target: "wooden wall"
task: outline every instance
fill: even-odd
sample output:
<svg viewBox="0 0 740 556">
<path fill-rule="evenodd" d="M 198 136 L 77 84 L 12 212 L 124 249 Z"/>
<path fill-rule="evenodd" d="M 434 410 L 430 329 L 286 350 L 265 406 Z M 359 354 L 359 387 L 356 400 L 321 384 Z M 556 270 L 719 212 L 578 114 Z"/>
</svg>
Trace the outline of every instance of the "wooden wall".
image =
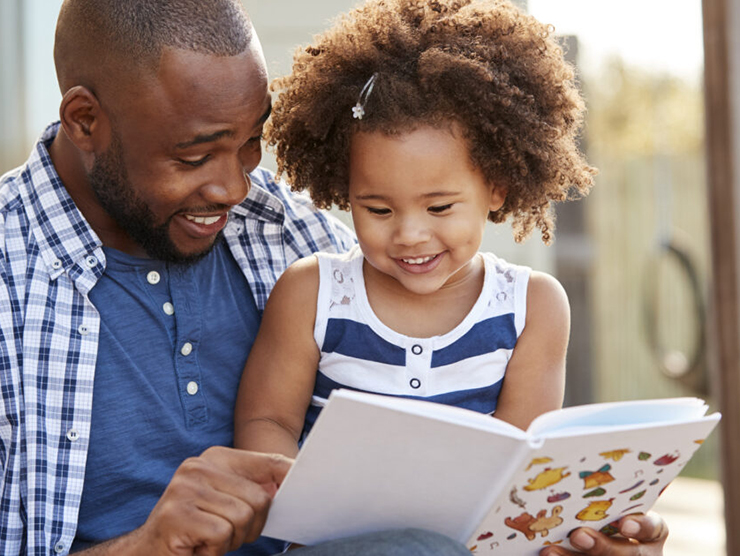
<svg viewBox="0 0 740 556">
<path fill-rule="evenodd" d="M 738 235 L 740 231 L 740 177 L 737 168 L 740 157 L 740 43 L 736 32 L 740 23 L 740 7 L 734 0 L 703 0 L 707 138 L 708 198 L 711 215 L 711 239 L 714 283 L 712 299 L 714 309 L 711 322 L 714 372 L 714 386 L 723 416 L 720 428 L 722 444 L 722 475 L 725 498 L 725 512 L 728 554 L 740 554 L 740 477 L 737 473 L 740 463 L 740 335 L 740 257 Z"/>
</svg>

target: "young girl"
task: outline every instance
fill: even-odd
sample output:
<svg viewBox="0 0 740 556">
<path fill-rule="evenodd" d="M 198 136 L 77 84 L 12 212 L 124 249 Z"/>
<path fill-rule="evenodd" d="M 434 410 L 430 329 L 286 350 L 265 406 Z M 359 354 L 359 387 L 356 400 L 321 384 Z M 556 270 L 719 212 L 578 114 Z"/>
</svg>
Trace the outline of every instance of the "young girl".
<svg viewBox="0 0 740 556">
<path fill-rule="evenodd" d="M 536 226 L 549 244 L 553 227 L 550 203 L 587 193 L 595 171 L 586 164 L 576 145 L 584 107 L 574 84 L 574 74 L 548 28 L 504 0 L 372 0 L 346 16 L 296 56 L 292 74 L 273 84 L 280 93 L 274 107 L 267 141 L 277 148 L 278 166 L 297 190 L 308 190 L 317 206 L 350 209 L 359 245 L 345 255 L 316 254 L 293 265 L 281 277 L 270 296 L 259 333 L 246 366 L 236 408 L 236 446 L 247 449 L 295 455 L 302 435 L 312 424 L 331 389 L 342 387 L 399 396 L 418 397 L 490 413 L 524 429 L 536 415 L 562 406 L 570 311 L 565 293 L 556 279 L 478 251 L 486 222 L 511 219 L 517 240 L 523 240 Z"/>
</svg>

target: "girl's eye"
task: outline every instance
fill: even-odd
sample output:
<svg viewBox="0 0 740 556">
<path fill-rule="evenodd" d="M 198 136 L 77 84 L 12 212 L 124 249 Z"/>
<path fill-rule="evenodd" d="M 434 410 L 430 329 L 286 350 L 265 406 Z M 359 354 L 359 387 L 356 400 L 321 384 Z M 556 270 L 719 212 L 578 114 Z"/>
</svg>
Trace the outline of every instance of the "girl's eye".
<svg viewBox="0 0 740 556">
<path fill-rule="evenodd" d="M 444 205 L 429 207 L 428 210 L 433 213 L 436 214 L 442 213 L 450 209 L 453 205 L 452 203 Z"/>
<path fill-rule="evenodd" d="M 367 207 L 368 212 L 372 214 L 381 215 L 386 215 L 391 213 L 390 209 L 386 208 Z"/>
<path fill-rule="evenodd" d="M 263 135 L 261 132 L 259 135 L 252 137 L 248 140 L 248 143 L 252 143 L 259 142 L 263 139 Z"/>
<path fill-rule="evenodd" d="M 185 165 L 192 167 L 198 167 L 202 165 L 210 159 L 210 153 L 200 158 L 192 160 L 182 159 L 178 159 L 179 162 Z"/>
</svg>

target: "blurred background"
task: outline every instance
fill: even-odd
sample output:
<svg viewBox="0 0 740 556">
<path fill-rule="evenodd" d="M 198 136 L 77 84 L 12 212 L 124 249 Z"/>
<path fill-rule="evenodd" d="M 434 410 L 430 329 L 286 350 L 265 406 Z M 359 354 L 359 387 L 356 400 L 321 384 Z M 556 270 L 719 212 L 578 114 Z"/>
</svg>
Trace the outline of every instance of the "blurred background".
<svg viewBox="0 0 740 556">
<path fill-rule="evenodd" d="M 535 233 L 526 243 L 514 244 L 509 225 L 490 226 L 483 247 L 509 260 L 553 273 L 566 286 L 573 310 L 573 328 L 568 360 L 567 405 L 613 400 L 698 395 L 713 404 L 708 385 L 706 337 L 708 285 L 712 284 L 704 134 L 704 62 L 701 0 L 623 0 L 616 2 L 585 0 L 521 0 L 517 3 L 542 21 L 553 25 L 577 71 L 589 110 L 582 143 L 590 162 L 601 170 L 589 198 L 558 207 L 556 242 L 546 248 Z M 0 13 L 0 174 L 23 162 L 43 127 L 56 118 L 60 99 L 52 61 L 53 31 L 61 0 L 1 0 Z M 721 488 L 719 484 L 719 435 L 715 433 L 683 472 L 681 484 L 671 488 L 659 504 L 673 530 L 665 556 L 725 555 Z M 262 42 L 271 76 L 289 73 L 293 50 L 324 28 L 336 14 L 354 7 L 356 0 L 244 0 Z M 274 169 L 274 158 L 267 152 L 262 164 Z"/>
</svg>

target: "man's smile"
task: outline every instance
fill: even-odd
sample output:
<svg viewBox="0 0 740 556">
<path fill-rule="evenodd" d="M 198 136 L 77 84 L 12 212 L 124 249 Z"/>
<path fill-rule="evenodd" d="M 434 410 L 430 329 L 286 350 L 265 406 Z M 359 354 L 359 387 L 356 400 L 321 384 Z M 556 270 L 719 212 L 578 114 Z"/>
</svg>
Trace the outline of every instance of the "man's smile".
<svg viewBox="0 0 740 556">
<path fill-rule="evenodd" d="M 180 225 L 190 237 L 202 239 L 211 237 L 219 233 L 225 226 L 228 220 L 228 212 L 214 215 L 199 215 L 183 213 L 177 215 Z"/>
<path fill-rule="evenodd" d="M 202 224 L 209 225 L 213 224 L 223 217 L 223 215 L 211 216 L 197 216 L 186 214 L 185 213 L 184 217 L 189 220 L 198 224 Z"/>
</svg>

